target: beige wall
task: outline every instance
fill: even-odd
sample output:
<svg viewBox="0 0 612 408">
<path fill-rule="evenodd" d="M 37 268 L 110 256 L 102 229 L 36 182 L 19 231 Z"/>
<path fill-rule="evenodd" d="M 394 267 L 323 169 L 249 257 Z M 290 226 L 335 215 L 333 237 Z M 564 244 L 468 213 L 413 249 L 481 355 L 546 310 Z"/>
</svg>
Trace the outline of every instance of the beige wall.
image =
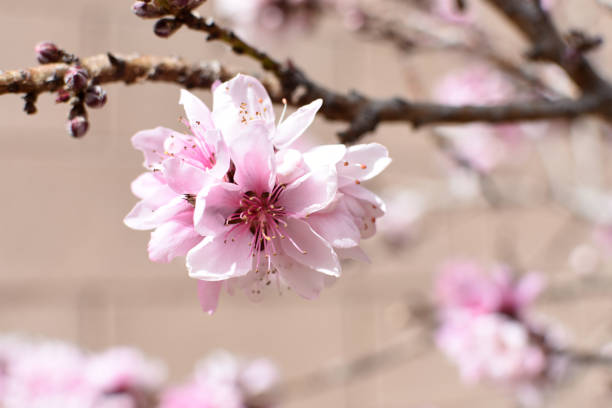
<svg viewBox="0 0 612 408">
<path fill-rule="evenodd" d="M 577 221 L 569 229 L 571 237 L 555 248 L 555 257 L 542 257 L 542 251 L 568 219 L 565 211 L 549 204 L 529 209 L 489 210 L 484 204 L 452 213 L 443 211 L 424 220 L 422 241 L 400 252 L 392 252 L 376 240 L 365 245 L 373 260 L 372 265 L 347 265 L 344 278 L 315 301 L 307 302 L 288 292 L 279 297 L 272 293 L 260 304 L 252 304 L 242 296 L 223 296 L 218 312 L 211 318 L 199 311 L 194 281 L 188 279 L 182 259 L 168 265 L 151 264 L 146 255 L 147 233 L 131 231 L 121 221 L 135 202 L 128 185 L 141 171 L 141 155 L 130 146 L 129 138 L 137 130 L 159 125 L 176 126 L 180 113 L 176 86 L 153 84 L 129 86 L 109 85 L 109 103 L 103 110 L 91 112 L 92 129 L 83 140 L 71 140 L 64 131 L 65 106 L 55 106 L 50 95 L 40 97 L 39 114 L 30 118 L 21 113 L 21 100 L 11 96 L 0 97 L 0 184 L 3 188 L 0 225 L 0 331 L 14 331 L 69 340 L 96 349 L 118 344 L 134 345 L 167 361 L 174 380 L 187 376 L 195 360 L 218 347 L 250 356 L 267 355 L 278 363 L 287 377 L 308 372 L 336 358 L 347 358 L 374 350 L 400 333 L 397 310 L 414 291 L 427 293 L 435 267 L 447 256 L 474 256 L 489 260 L 495 256 L 499 242 L 510 237 L 519 262 L 557 276 L 567 276 L 567 251 L 588 232 Z M 129 0 L 37 0 L 27 2 L 0 0 L 0 69 L 10 69 L 34 65 L 33 45 L 46 38 L 82 56 L 109 51 L 174 54 L 191 59 L 222 59 L 236 66 L 252 68 L 250 61 L 233 57 L 220 44 L 207 44 L 196 34 L 184 31 L 165 41 L 151 35 L 151 23 L 135 19 L 129 11 Z M 330 21 L 310 40 L 270 45 L 277 56 L 291 56 L 309 71 L 313 77 L 337 89 L 358 88 L 376 95 L 413 94 L 428 87 L 446 66 L 439 57 L 400 59 L 392 49 L 354 40 Z M 346 387 L 291 403 L 288 407 L 510 407 L 513 403 L 485 387 L 460 388 L 456 370 L 434 352 Z M 413 131 L 406 126 L 382 126 L 375 139 L 389 145 L 395 161 L 376 188 L 396 183 L 406 187 L 423 186 L 445 174 L 426 130 Z M 597 346 L 610 336 L 610 302 L 593 300 L 547 307 L 573 329 L 579 345 Z M 555 407 L 605 406 L 603 376 L 592 373 L 575 388 L 564 390 Z M 558 18 L 600 31 L 612 25 L 612 18 L 588 0 L 566 0 L 569 11 L 559 10 Z M 333 141 L 332 132 L 339 127 L 319 119 L 313 130 L 323 140 Z M 596 55 L 600 66 L 611 60 L 612 45 Z M 210 101 L 208 92 L 197 93 Z"/>
</svg>

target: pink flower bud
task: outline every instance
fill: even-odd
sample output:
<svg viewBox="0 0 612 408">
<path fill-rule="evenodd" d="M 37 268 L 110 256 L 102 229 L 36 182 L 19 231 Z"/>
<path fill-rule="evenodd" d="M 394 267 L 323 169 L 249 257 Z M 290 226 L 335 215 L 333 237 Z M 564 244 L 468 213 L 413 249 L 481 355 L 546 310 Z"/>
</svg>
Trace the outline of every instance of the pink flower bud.
<svg viewBox="0 0 612 408">
<path fill-rule="evenodd" d="M 77 116 L 67 121 L 67 128 L 68 132 L 71 136 L 75 138 L 79 138 L 85 135 L 89 127 L 89 123 L 87 119 L 83 116 Z"/>
<path fill-rule="evenodd" d="M 154 32 L 158 37 L 166 38 L 170 36 L 180 28 L 182 24 L 178 21 L 174 19 L 170 18 L 164 18 L 157 21 L 154 27 Z"/>
<path fill-rule="evenodd" d="M 96 85 L 89 88 L 86 93 L 84 99 L 87 106 L 91 108 L 101 108 L 106 104 L 107 100 L 107 93 L 103 90 L 101 86 Z"/>
<path fill-rule="evenodd" d="M 64 103 L 68 102 L 71 96 L 69 92 L 63 89 L 58 91 L 57 96 L 55 102 L 58 103 Z"/>
<path fill-rule="evenodd" d="M 85 69 L 78 67 L 70 67 L 66 73 L 64 79 L 67 89 L 77 92 L 80 91 L 86 87 L 89 77 L 88 73 Z"/>
<path fill-rule="evenodd" d="M 62 53 L 60 49 L 54 44 L 50 42 L 41 42 L 36 45 L 35 49 L 37 60 L 42 64 L 52 63 L 57 62 L 61 59 Z"/>
</svg>

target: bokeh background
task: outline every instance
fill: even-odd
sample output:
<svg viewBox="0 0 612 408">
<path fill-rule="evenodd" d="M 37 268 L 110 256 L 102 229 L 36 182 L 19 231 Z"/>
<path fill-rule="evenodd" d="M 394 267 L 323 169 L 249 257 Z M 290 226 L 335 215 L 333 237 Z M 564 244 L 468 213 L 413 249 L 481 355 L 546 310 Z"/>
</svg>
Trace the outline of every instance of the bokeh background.
<svg viewBox="0 0 612 408">
<path fill-rule="evenodd" d="M 331 363 L 373 352 L 402 336 L 414 337 L 415 350 L 420 346 L 418 321 L 406 305 L 428 298 L 436 270 L 445 259 L 457 257 L 489 261 L 505 257 L 521 267 L 543 271 L 557 284 L 579 279 L 567 260 L 571 249 L 589 238 L 590 228 L 550 201 L 536 199 L 532 205 L 493 208 L 479 197 L 467 203 L 449 193 L 448 169 L 427 128 L 415 130 L 403 125 L 385 125 L 364 140 L 386 143 L 395 162 L 370 187 L 380 192 L 399 187 L 425 192 L 429 200 L 445 201 L 421 218 L 413 242 L 393 250 L 379 237 L 365 243 L 372 265 L 346 264 L 344 277 L 315 301 L 306 301 L 287 291 L 280 296 L 271 289 L 262 303 L 252 303 L 242 295 L 223 295 L 217 312 L 212 318 L 199 310 L 195 281 L 189 279 L 182 259 L 167 265 L 150 263 L 146 251 L 149 233 L 129 230 L 121 221 L 136 201 L 128 186 L 141 171 L 142 155 L 131 147 L 130 137 L 139 130 L 160 125 L 179 128 L 178 87 L 165 84 L 108 85 L 109 101 L 104 109 L 90 112 L 91 130 L 83 140 L 71 140 L 64 128 L 67 106 L 56 106 L 51 95 L 40 96 L 38 114 L 29 118 L 21 112 L 22 102 L 15 96 L 0 97 L 0 183 L 3 187 L 0 220 L 0 332 L 15 332 L 71 341 L 93 351 L 115 345 L 131 345 L 167 362 L 172 380 L 187 378 L 197 360 L 220 347 L 248 357 L 267 356 L 278 364 L 285 378 L 297 377 Z M 35 66 L 34 44 L 49 39 L 78 55 L 87 56 L 106 52 L 179 55 L 190 61 L 218 59 L 249 72 L 257 69 L 251 61 L 234 56 L 221 44 L 204 42 L 202 36 L 185 30 L 166 40 L 152 36 L 152 23 L 133 17 L 128 0 L 38 0 L 27 2 L 0 0 L 0 70 Z M 312 33 L 272 39 L 264 45 L 274 56 L 292 58 L 315 79 L 338 90 L 357 89 L 374 96 L 428 97 L 435 82 L 447 71 L 474 62 L 469 58 L 438 53 L 400 55 L 391 46 L 369 41 L 346 30 L 339 22 L 327 17 Z M 455 367 L 434 349 L 347 385 L 287 402 L 285 407 L 510 407 L 515 403 L 498 389 L 462 385 Z M 565 326 L 570 343 L 595 350 L 612 338 L 610 295 L 542 302 L 540 310 Z M 610 374 L 596 369 L 576 377 L 561 388 L 553 401 L 556 407 L 610 406 Z M 561 27 L 584 27 L 607 38 L 612 32 L 612 13 L 589 0 L 560 0 L 553 13 Z M 521 38 L 479 0 L 473 0 L 503 52 L 518 61 L 524 48 Z M 538 192 L 544 188 L 544 177 L 535 160 L 528 159 L 517 168 L 501 171 L 496 177 Z M 314 140 L 332 142 L 341 125 L 318 119 L 310 132 Z M 592 56 L 601 72 L 611 72 L 612 46 L 607 43 Z M 562 149 L 567 140 L 559 134 L 560 166 L 570 172 L 576 158 Z M 210 92 L 196 91 L 208 103 Z M 208 4 L 201 13 L 211 12 Z"/>
</svg>

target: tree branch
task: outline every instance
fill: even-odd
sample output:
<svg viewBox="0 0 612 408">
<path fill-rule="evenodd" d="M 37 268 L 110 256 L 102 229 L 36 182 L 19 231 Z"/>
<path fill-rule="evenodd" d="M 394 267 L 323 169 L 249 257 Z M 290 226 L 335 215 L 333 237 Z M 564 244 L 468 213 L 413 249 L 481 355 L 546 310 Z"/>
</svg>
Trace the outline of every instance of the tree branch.
<svg viewBox="0 0 612 408">
<path fill-rule="evenodd" d="M 498 123 L 516 121 L 575 117 L 583 114 L 600 112 L 607 100 L 599 95 L 587 95 L 578 100 L 564 99 L 549 102 L 538 101 L 495 106 L 451 106 L 422 102 L 411 102 L 400 98 L 384 99 L 374 99 L 354 92 L 343 94 L 329 90 L 312 82 L 297 69 L 276 67 L 284 72 L 289 69 L 294 81 L 307 89 L 301 96 L 289 99 L 296 107 L 316 98 L 323 98 L 325 102 L 321 112 L 327 119 L 350 123 L 349 129 L 340 133 L 340 140 L 345 143 L 354 142 L 366 133 L 372 131 L 382 122 L 406 122 L 418 126 L 428 124 L 483 122 Z M 238 71 L 224 67 L 216 62 L 202 62 L 191 64 L 175 57 L 145 56 L 125 56 L 109 54 L 89 57 L 81 59 L 82 66 L 87 70 L 93 81 L 99 84 L 122 82 L 129 84 L 146 81 L 175 83 L 184 87 L 209 89 L 215 80 L 225 81 L 236 75 Z M 0 73 L 0 95 L 9 93 L 32 94 L 60 91 L 64 86 L 63 77 L 70 65 L 61 63 L 43 65 L 31 68 Z M 261 80 L 275 102 L 279 102 L 287 95 L 281 86 L 270 77 L 262 77 Z"/>
</svg>

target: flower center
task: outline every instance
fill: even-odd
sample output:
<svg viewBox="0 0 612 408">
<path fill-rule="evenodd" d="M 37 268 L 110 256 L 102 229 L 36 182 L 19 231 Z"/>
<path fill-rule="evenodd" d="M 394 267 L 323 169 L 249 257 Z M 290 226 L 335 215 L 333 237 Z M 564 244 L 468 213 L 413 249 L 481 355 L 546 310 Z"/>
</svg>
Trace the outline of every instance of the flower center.
<svg viewBox="0 0 612 408">
<path fill-rule="evenodd" d="M 235 225 L 227 232 L 227 236 L 240 227 L 245 233 L 247 228 L 252 235 L 252 239 L 250 243 L 252 256 L 256 257 L 256 265 L 259 265 L 260 255 L 266 257 L 269 263 L 270 256 L 276 255 L 277 249 L 274 239 L 280 238 L 284 240 L 285 236 L 280 229 L 288 226 L 284 219 L 287 215 L 285 208 L 279 204 L 279 199 L 287 185 L 282 184 L 274 187 L 271 193 L 266 191 L 259 195 L 251 191 L 246 192 L 240 201 L 240 207 L 231 215 L 226 220 L 226 225 Z"/>
</svg>

